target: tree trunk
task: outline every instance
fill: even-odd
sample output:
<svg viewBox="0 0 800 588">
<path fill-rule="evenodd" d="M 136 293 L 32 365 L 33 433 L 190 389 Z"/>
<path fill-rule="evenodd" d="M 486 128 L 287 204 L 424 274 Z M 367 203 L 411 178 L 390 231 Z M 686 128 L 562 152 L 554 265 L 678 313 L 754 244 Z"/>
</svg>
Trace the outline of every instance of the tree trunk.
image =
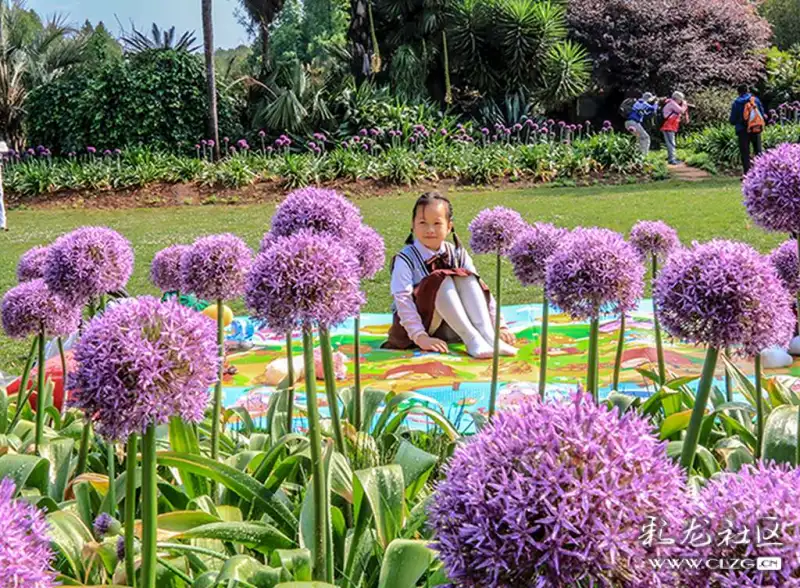
<svg viewBox="0 0 800 588">
<path fill-rule="evenodd" d="M 262 81 L 266 81 L 267 76 L 271 70 L 270 57 L 270 36 L 269 25 L 263 21 L 260 26 L 261 32 L 262 54 L 262 62 L 261 73 Z"/>
<path fill-rule="evenodd" d="M 351 69 L 353 75 L 359 85 L 367 78 L 370 72 L 370 66 L 368 50 L 370 45 L 369 18 L 368 17 L 368 0 L 350 0 L 350 7 L 351 16 L 348 34 L 350 45 L 350 49 L 352 58 Z"/>
<path fill-rule="evenodd" d="M 212 0 L 201 0 L 202 4 L 202 15 L 206 72 L 207 82 L 208 104 L 208 137 L 214 140 L 214 153 L 215 159 L 219 159 L 220 155 L 220 148 L 218 124 L 216 82 L 215 81 L 214 58 L 213 24 L 212 13 Z"/>
</svg>

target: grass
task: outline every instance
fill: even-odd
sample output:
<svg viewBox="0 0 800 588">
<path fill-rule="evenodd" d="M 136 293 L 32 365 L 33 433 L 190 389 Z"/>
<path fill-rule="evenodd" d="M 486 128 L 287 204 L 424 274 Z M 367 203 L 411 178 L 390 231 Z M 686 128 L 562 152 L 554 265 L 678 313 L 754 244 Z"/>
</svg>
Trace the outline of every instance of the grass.
<svg viewBox="0 0 800 588">
<path fill-rule="evenodd" d="M 456 229 L 464 241 L 468 241 L 467 224 L 484 207 L 502 205 L 516 209 L 529 221 L 546 221 L 568 228 L 599 225 L 627 234 L 637 220 L 660 219 L 675 227 L 684 243 L 718 237 L 746 241 L 764 253 L 784 239 L 782 235 L 767 233 L 752 225 L 741 203 L 740 182 L 728 179 L 714 179 L 700 183 L 665 182 L 637 185 L 577 188 L 543 188 L 497 191 L 474 189 L 452 192 Z M 199 235 L 231 231 L 243 238 L 255 249 L 268 228 L 275 204 L 240 206 L 214 206 L 120 210 L 11 210 L 9 221 L 11 232 L 0 234 L 0 293 L 15 285 L 15 268 L 19 256 L 30 247 L 48 243 L 61 234 L 82 225 L 106 225 L 122 233 L 133 243 L 136 255 L 136 269 L 127 289 L 134 294 L 157 293 L 148 280 L 149 263 L 156 252 L 167 245 L 190 242 Z M 411 208 L 419 191 L 357 201 L 367 222 L 385 237 L 389 257 L 401 247 L 409 231 Z M 20 373 L 29 342 L 12 341 L 0 334 L 0 372 Z M 390 305 L 388 261 L 387 266 L 366 288 L 368 296 L 367 312 L 388 312 Z M 506 264 L 504 269 L 503 304 L 539 301 L 540 293 L 520 286 Z M 479 255 L 475 262 L 489 284 L 494 284 L 492 259 Z M 242 304 L 233 304 L 234 311 L 243 311 Z"/>
</svg>

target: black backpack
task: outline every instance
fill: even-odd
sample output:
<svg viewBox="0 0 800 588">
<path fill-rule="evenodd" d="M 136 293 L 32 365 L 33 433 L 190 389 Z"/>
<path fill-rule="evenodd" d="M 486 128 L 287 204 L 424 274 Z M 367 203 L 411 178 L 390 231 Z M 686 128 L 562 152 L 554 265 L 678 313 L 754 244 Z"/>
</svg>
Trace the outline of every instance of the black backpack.
<svg viewBox="0 0 800 588">
<path fill-rule="evenodd" d="M 619 112 L 622 117 L 627 120 L 627 119 L 633 111 L 633 107 L 636 102 L 636 98 L 626 98 L 621 104 L 619 108 Z"/>
</svg>

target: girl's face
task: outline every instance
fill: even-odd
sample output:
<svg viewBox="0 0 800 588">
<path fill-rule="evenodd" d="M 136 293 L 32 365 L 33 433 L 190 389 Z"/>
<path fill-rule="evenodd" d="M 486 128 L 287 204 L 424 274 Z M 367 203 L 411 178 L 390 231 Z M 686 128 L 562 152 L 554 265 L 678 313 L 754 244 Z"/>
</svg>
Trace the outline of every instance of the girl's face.
<svg viewBox="0 0 800 588">
<path fill-rule="evenodd" d="M 448 208 L 446 203 L 442 201 L 437 201 L 426 206 L 421 206 L 417 208 L 412 230 L 414 235 L 424 246 L 433 251 L 438 251 L 443 242 L 452 230 L 452 223 L 447 216 Z"/>
</svg>

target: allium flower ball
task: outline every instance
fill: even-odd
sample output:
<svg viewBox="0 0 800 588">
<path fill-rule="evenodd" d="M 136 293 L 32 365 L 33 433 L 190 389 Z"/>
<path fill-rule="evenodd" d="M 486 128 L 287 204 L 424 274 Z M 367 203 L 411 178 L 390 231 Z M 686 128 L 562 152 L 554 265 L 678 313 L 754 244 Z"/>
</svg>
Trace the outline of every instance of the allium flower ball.
<svg viewBox="0 0 800 588">
<path fill-rule="evenodd" d="M 666 444 L 653 437 L 650 423 L 633 412 L 622 416 L 603 405 L 597 406 L 588 395 L 578 392 L 565 402 L 544 402 L 535 397 L 521 405 L 518 412 L 499 412 L 487 426 L 467 444 L 457 449 L 447 468 L 446 479 L 437 485 L 429 516 L 436 547 L 453 584 L 465 588 L 499 588 L 533 586 L 643 585 L 651 573 L 645 561 L 649 548 L 638 539 L 649 517 L 661 517 L 672 528 L 681 528 L 685 513 L 685 482 L 680 468 L 667 457 Z"/>
<path fill-rule="evenodd" d="M 551 257 L 546 269 L 546 291 L 549 298 L 556 306 L 578 319 L 596 318 L 604 312 L 620 315 L 634 308 L 643 294 L 643 278 L 645 270 L 638 253 L 620 234 L 607 229 L 578 227 L 562 241 L 562 245 Z"/>
<path fill-rule="evenodd" d="M 212 320 L 171 300 L 163 303 L 152 297 L 140 297 L 108 308 L 105 313 L 91 321 L 77 344 L 74 355 L 78 368 L 69 376 L 68 385 L 72 395 L 72 405 L 84 410 L 96 425 L 99 433 L 108 439 L 125 440 L 132 433 L 143 433 L 148 426 L 166 423 L 171 416 L 178 416 L 187 422 L 201 422 L 209 395 L 209 387 L 215 382 L 218 364 L 215 326 Z"/>
<path fill-rule="evenodd" d="M 103 512 L 93 521 L 93 529 L 97 538 L 101 538 L 109 534 L 114 535 L 121 533 L 121 526 L 119 522 L 107 513 Z"/>
<path fill-rule="evenodd" d="M 319 324 L 324 327 L 334 326 L 357 314 L 364 301 L 363 293 L 359 289 L 359 279 L 360 269 L 351 249 L 330 235 L 304 230 L 290 236 L 277 239 L 274 245 L 258 255 L 248 279 L 245 301 L 256 317 L 265 320 L 269 327 L 276 331 L 285 332 L 299 325 L 310 326 Z"/>
<path fill-rule="evenodd" d="M 795 323 L 790 304 L 791 298 L 768 260 L 746 244 L 723 240 L 715 240 L 704 244 L 696 244 L 690 249 L 681 250 L 673 254 L 661 270 L 654 284 L 654 296 L 662 325 L 671 335 L 696 343 L 709 345 L 717 348 L 738 347 L 744 355 L 752 356 L 773 345 L 785 345 L 791 337 Z"/>
<path fill-rule="evenodd" d="M 536 223 L 520 233 L 514 242 L 509 252 L 508 256 L 513 266 L 515 275 L 523 285 L 530 286 L 543 285 L 545 280 L 546 264 L 548 260 L 557 249 L 568 233 L 565 229 L 558 228 L 548 223 Z"/>
<path fill-rule="evenodd" d="M 385 245 L 381 236 L 372 228 L 366 225 L 362 225 L 354 236 L 353 243 L 353 249 L 356 255 L 360 270 L 360 279 L 371 279 L 384 267 L 385 261 Z"/>
<path fill-rule="evenodd" d="M 239 238 L 231 234 L 219 234 L 201 238 L 195 241 L 181 257 L 181 290 L 192 293 L 200 298 L 208 300 L 225 300 L 237 298 L 243 294 L 247 275 L 252 263 L 252 253 L 248 246 Z"/>
<path fill-rule="evenodd" d="M 760 462 L 756 465 L 746 465 L 736 473 L 724 473 L 709 480 L 696 499 L 696 520 L 704 532 L 715 538 L 709 546 L 686 546 L 686 557 L 699 558 L 723 558 L 728 561 L 762 557 L 778 557 L 783 560 L 780 570 L 729 569 L 685 570 L 680 586 L 718 586 L 722 588 L 739 588 L 745 586 L 765 586 L 796 587 L 800 585 L 800 494 L 800 470 L 783 465 L 765 465 Z M 779 545 L 759 546 L 758 543 L 779 543 Z M 728 543 L 719 545 L 727 537 Z M 748 540 L 743 542 L 743 532 Z"/>
<path fill-rule="evenodd" d="M 150 275 L 151 280 L 156 287 L 165 292 L 179 291 L 182 285 L 181 266 L 181 256 L 190 248 L 185 245 L 172 245 L 156 253 L 151 264 Z"/>
<path fill-rule="evenodd" d="M 786 289 L 792 294 L 796 294 L 800 289 L 800 279 L 798 275 L 798 245 L 797 241 L 790 238 L 770 253 L 769 259 L 776 271 Z"/>
<path fill-rule="evenodd" d="M 337 238 L 346 240 L 352 237 L 361 225 L 361 213 L 350 201 L 333 190 L 310 187 L 296 190 L 290 193 L 277 208 L 272 220 L 271 232 L 278 236 L 289 236 L 302 229 L 310 229 L 318 233 L 328 233 Z"/>
<path fill-rule="evenodd" d="M 30 588 L 49 588 L 55 585 L 55 574 L 51 569 L 53 557 L 48 536 L 48 524 L 42 511 L 22 500 L 14 500 L 15 484 L 10 478 L 4 478 L 0 483 L 0 519 L 3 525 L 3 531 L 0 535 L 0 587 L 5 588 L 25 587 Z"/>
<path fill-rule="evenodd" d="M 753 164 L 745 178 L 742 187 L 745 207 L 757 225 L 769 230 L 787 233 L 800 231 L 800 144 L 783 144 L 766 152 L 754 160 Z"/>
<path fill-rule="evenodd" d="M 20 283 L 44 277 L 44 269 L 45 261 L 47 256 L 48 248 L 41 246 L 37 246 L 30 249 L 21 256 L 17 268 L 17 278 Z"/>
<path fill-rule="evenodd" d="M 491 209 L 484 209 L 472 220 L 468 227 L 471 234 L 470 245 L 474 252 L 480 254 L 498 253 L 503 254 L 507 253 L 516 238 L 527 226 L 519 213 L 509 208 L 499 206 Z"/>
<path fill-rule="evenodd" d="M 667 258 L 673 250 L 677 248 L 680 244 L 677 232 L 671 227 L 662 221 L 640 221 L 632 227 L 630 235 L 630 242 L 639 252 L 643 259 L 649 260 L 653 254 L 659 259 L 663 260 Z"/>
<path fill-rule="evenodd" d="M 68 234 L 61 236 L 49 247 L 45 265 L 44 278 L 48 285 L 53 291 L 73 304 L 83 304 L 95 297 L 124 288 L 133 271 L 134 255 L 130 242 L 117 232 L 106 227 L 82 227 Z"/>
<path fill-rule="evenodd" d="M 50 290 L 41 278 L 22 283 L 7 291 L 2 300 L 0 307 L 3 329 L 10 338 L 23 338 L 33 335 L 38 335 L 43 327 L 46 335 L 53 336 L 68 335 L 77 330 L 80 320 L 80 307 L 70 304 Z"/>
</svg>

